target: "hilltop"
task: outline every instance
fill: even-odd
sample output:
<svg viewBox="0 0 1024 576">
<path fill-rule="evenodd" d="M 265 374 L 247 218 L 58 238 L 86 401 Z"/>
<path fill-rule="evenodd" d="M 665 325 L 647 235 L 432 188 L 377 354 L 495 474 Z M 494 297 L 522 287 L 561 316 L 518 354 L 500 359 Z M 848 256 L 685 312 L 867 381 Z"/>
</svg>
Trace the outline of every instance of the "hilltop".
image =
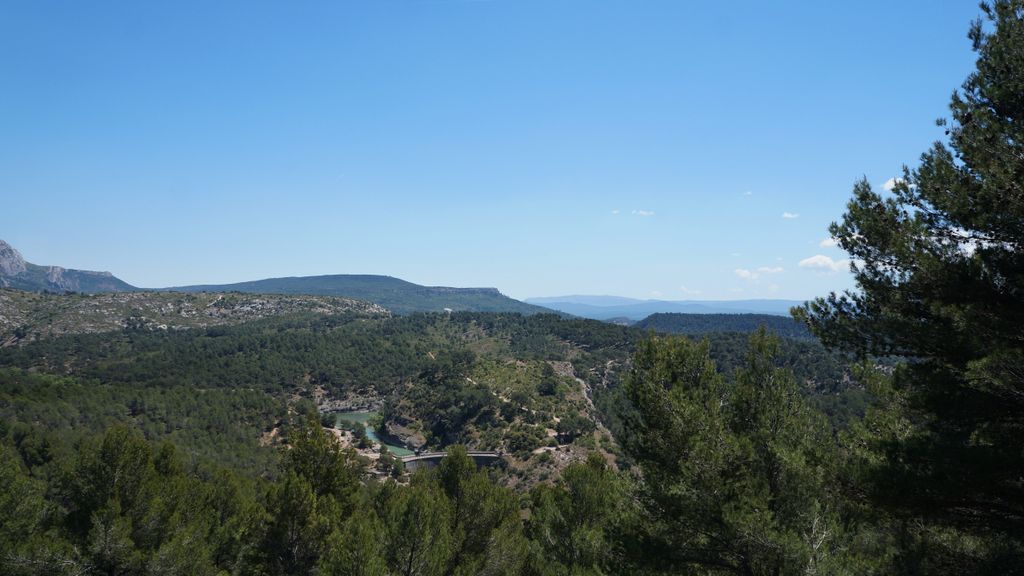
<svg viewBox="0 0 1024 576">
<path fill-rule="evenodd" d="M 517 312 L 525 314 L 550 313 L 549 309 L 515 300 L 502 294 L 495 288 L 462 288 L 420 285 L 389 276 L 371 275 L 323 275 L 317 276 L 275 278 L 221 285 L 199 285 L 175 287 L 166 289 L 181 292 L 234 292 L 268 294 L 300 294 L 326 296 L 342 296 L 373 302 L 399 315 L 417 312 L 443 312 L 446 308 L 455 311 L 492 312 Z"/>
</svg>

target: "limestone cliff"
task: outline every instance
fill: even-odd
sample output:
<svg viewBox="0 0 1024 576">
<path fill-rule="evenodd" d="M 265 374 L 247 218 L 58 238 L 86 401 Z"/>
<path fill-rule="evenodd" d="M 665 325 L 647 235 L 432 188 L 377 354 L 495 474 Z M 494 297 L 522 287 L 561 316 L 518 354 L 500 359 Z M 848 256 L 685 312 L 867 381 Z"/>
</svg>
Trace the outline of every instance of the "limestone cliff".
<svg viewBox="0 0 1024 576">
<path fill-rule="evenodd" d="M 136 288 L 115 277 L 109 272 L 103 272 L 69 269 L 58 266 L 41 266 L 27 262 L 18 251 L 5 241 L 0 240 L 0 287 L 5 287 L 33 291 L 68 292 L 68 291 L 94 293 L 103 292 L 124 292 L 137 290 Z"/>
</svg>

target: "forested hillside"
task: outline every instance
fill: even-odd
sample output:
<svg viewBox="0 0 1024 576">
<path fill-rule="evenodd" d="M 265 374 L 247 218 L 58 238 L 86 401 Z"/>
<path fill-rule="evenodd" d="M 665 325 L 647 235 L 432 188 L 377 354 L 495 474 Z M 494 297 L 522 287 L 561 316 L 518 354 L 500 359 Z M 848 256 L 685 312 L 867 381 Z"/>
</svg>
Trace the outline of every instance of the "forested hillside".
<svg viewBox="0 0 1024 576">
<path fill-rule="evenodd" d="M 410 448 L 441 449 L 455 443 L 509 453 L 522 482 L 555 473 L 573 457 L 597 448 L 610 455 L 621 452 L 616 438 L 624 435 L 620 375 L 643 331 L 593 321 L 565 319 L 550 315 L 530 316 L 463 313 L 393 317 L 369 313 L 365 306 L 343 315 L 303 313 L 192 330 L 160 330 L 141 323 L 106 333 L 75 333 L 23 341 L 0 351 L 0 365 L 33 372 L 8 371 L 0 413 L 20 423 L 45 422 L 49 429 L 81 432 L 118 422 L 136 425 L 151 439 L 174 439 L 190 456 L 242 462 L 265 470 L 268 456 L 263 448 L 289 409 L 306 413 L 338 405 L 370 406 L 382 412 L 382 428 Z M 777 363 L 794 370 L 816 402 L 839 403 L 834 419 L 839 426 L 863 407 L 859 389 L 845 381 L 845 365 L 808 344 L 786 340 Z M 728 378 L 740 366 L 747 347 L 745 335 L 711 334 L 715 358 Z M 69 303 L 50 319 L 58 326 L 73 326 L 81 303 L 92 303 L 98 296 L 47 296 L 44 300 Z M 206 300 L 223 297 L 248 306 L 253 300 L 304 309 L 294 297 L 254 297 L 246 295 L 202 296 Z M 558 448 L 564 453 L 554 460 L 544 457 L 543 451 Z M 166 294 L 165 306 L 180 301 L 180 295 Z M 226 438 L 222 433 L 229 422 L 239 423 Z M 333 300 L 312 299 L 320 307 Z"/>
<path fill-rule="evenodd" d="M 355 314 L 323 316 L 308 313 L 203 329 L 171 331 L 128 328 L 114 333 L 68 335 L 43 339 L 0 350 L 0 366 L 9 366 L 7 394 L 0 413 L 16 422 L 47 422 L 48 429 L 99 429 L 115 420 L 136 425 L 156 440 L 177 435 L 186 453 L 229 459 L 243 453 L 256 462 L 259 441 L 284 422 L 280 416 L 289 410 L 315 414 L 317 402 L 325 406 L 353 401 L 381 409 L 387 426 L 413 445 L 439 450 L 455 442 L 478 448 L 503 450 L 522 462 L 530 459 L 537 448 L 562 445 L 567 451 L 616 450 L 610 434 L 595 424 L 600 420 L 587 389 L 615 381 L 614 371 L 626 362 L 636 334 L 612 325 L 547 316 L 530 317 L 465 313 L 392 317 Z M 220 421 L 246 423 L 246 437 L 233 452 L 231 446 L 212 446 Z M 211 399 L 185 423 L 173 420 L 180 403 L 196 401 L 196 395 Z M 191 430 L 187 436 L 175 432 L 180 426 Z"/>
<path fill-rule="evenodd" d="M 786 338 L 810 340 L 814 338 L 806 326 L 788 317 L 764 314 L 703 314 L 655 313 L 634 324 L 636 328 L 663 333 L 698 335 L 716 332 L 730 332 L 753 333 L 763 326 L 779 336 Z"/>
</svg>

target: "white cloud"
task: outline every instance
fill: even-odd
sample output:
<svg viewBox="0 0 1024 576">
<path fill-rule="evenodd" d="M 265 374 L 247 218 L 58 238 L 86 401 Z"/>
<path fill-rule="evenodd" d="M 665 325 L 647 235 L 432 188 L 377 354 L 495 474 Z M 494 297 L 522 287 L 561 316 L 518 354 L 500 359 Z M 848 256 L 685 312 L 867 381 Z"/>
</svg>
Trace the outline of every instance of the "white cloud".
<svg viewBox="0 0 1024 576">
<path fill-rule="evenodd" d="M 741 253 L 735 252 L 731 253 L 732 258 L 733 257 L 737 257 L 741 256 Z"/>
<path fill-rule="evenodd" d="M 773 267 L 765 266 L 761 266 L 755 270 L 751 270 L 742 268 L 738 268 L 734 270 L 734 274 L 738 277 L 753 282 L 758 281 L 761 276 L 781 273 L 784 269 L 778 266 Z"/>
<path fill-rule="evenodd" d="M 753 195 L 753 192 L 748 190 L 749 191 L 745 191 L 742 195 L 745 197 L 749 197 Z"/>
<path fill-rule="evenodd" d="M 838 241 L 834 238 L 831 237 L 823 239 L 819 244 L 819 247 L 826 248 L 836 247 L 838 245 Z"/>
<path fill-rule="evenodd" d="M 689 295 L 697 295 L 701 294 L 701 291 L 687 288 L 684 284 L 680 288 L 680 289 L 684 294 Z"/>
<path fill-rule="evenodd" d="M 656 212 L 652 211 L 636 209 L 632 211 L 632 214 L 635 215 L 645 217 L 653 216 Z"/>
<path fill-rule="evenodd" d="M 849 262 L 848 260 L 834 260 L 827 256 L 819 254 L 800 261 L 798 265 L 802 268 L 805 268 L 829 272 L 836 272 L 847 269 Z"/>
<path fill-rule="evenodd" d="M 735 293 L 741 293 L 745 291 L 741 288 L 737 288 L 733 287 L 735 288 L 730 288 L 730 292 Z"/>
<path fill-rule="evenodd" d="M 799 217 L 799 213 L 793 213 L 786 211 L 782 213 L 782 218 L 785 219 L 795 219 Z"/>
<path fill-rule="evenodd" d="M 885 190 L 890 192 L 894 189 L 896 185 L 903 182 L 903 178 L 894 178 L 889 179 L 882 184 L 882 186 Z"/>
<path fill-rule="evenodd" d="M 650 290 L 650 295 L 656 298 L 659 298 L 663 296 L 663 292 L 656 290 L 652 290 L 651 292 Z"/>
<path fill-rule="evenodd" d="M 620 213 L 620 210 L 618 209 L 613 209 L 612 211 L 611 209 L 611 214 L 616 215 Z"/>
</svg>

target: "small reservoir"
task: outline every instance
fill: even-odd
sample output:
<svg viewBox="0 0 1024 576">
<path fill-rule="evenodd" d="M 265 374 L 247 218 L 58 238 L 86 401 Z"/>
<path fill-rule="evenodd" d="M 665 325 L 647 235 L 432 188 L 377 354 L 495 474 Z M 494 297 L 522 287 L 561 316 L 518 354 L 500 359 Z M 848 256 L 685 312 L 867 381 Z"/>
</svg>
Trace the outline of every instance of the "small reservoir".
<svg viewBox="0 0 1024 576">
<path fill-rule="evenodd" d="M 362 425 L 365 429 L 367 437 L 375 443 L 384 445 L 392 455 L 399 457 L 413 455 L 414 452 L 403 446 L 387 443 L 382 440 L 371 425 L 369 425 L 369 421 L 378 417 L 380 413 L 374 412 L 339 412 L 333 414 L 335 418 L 334 423 L 336 427 L 340 427 L 342 423 Z"/>
</svg>

